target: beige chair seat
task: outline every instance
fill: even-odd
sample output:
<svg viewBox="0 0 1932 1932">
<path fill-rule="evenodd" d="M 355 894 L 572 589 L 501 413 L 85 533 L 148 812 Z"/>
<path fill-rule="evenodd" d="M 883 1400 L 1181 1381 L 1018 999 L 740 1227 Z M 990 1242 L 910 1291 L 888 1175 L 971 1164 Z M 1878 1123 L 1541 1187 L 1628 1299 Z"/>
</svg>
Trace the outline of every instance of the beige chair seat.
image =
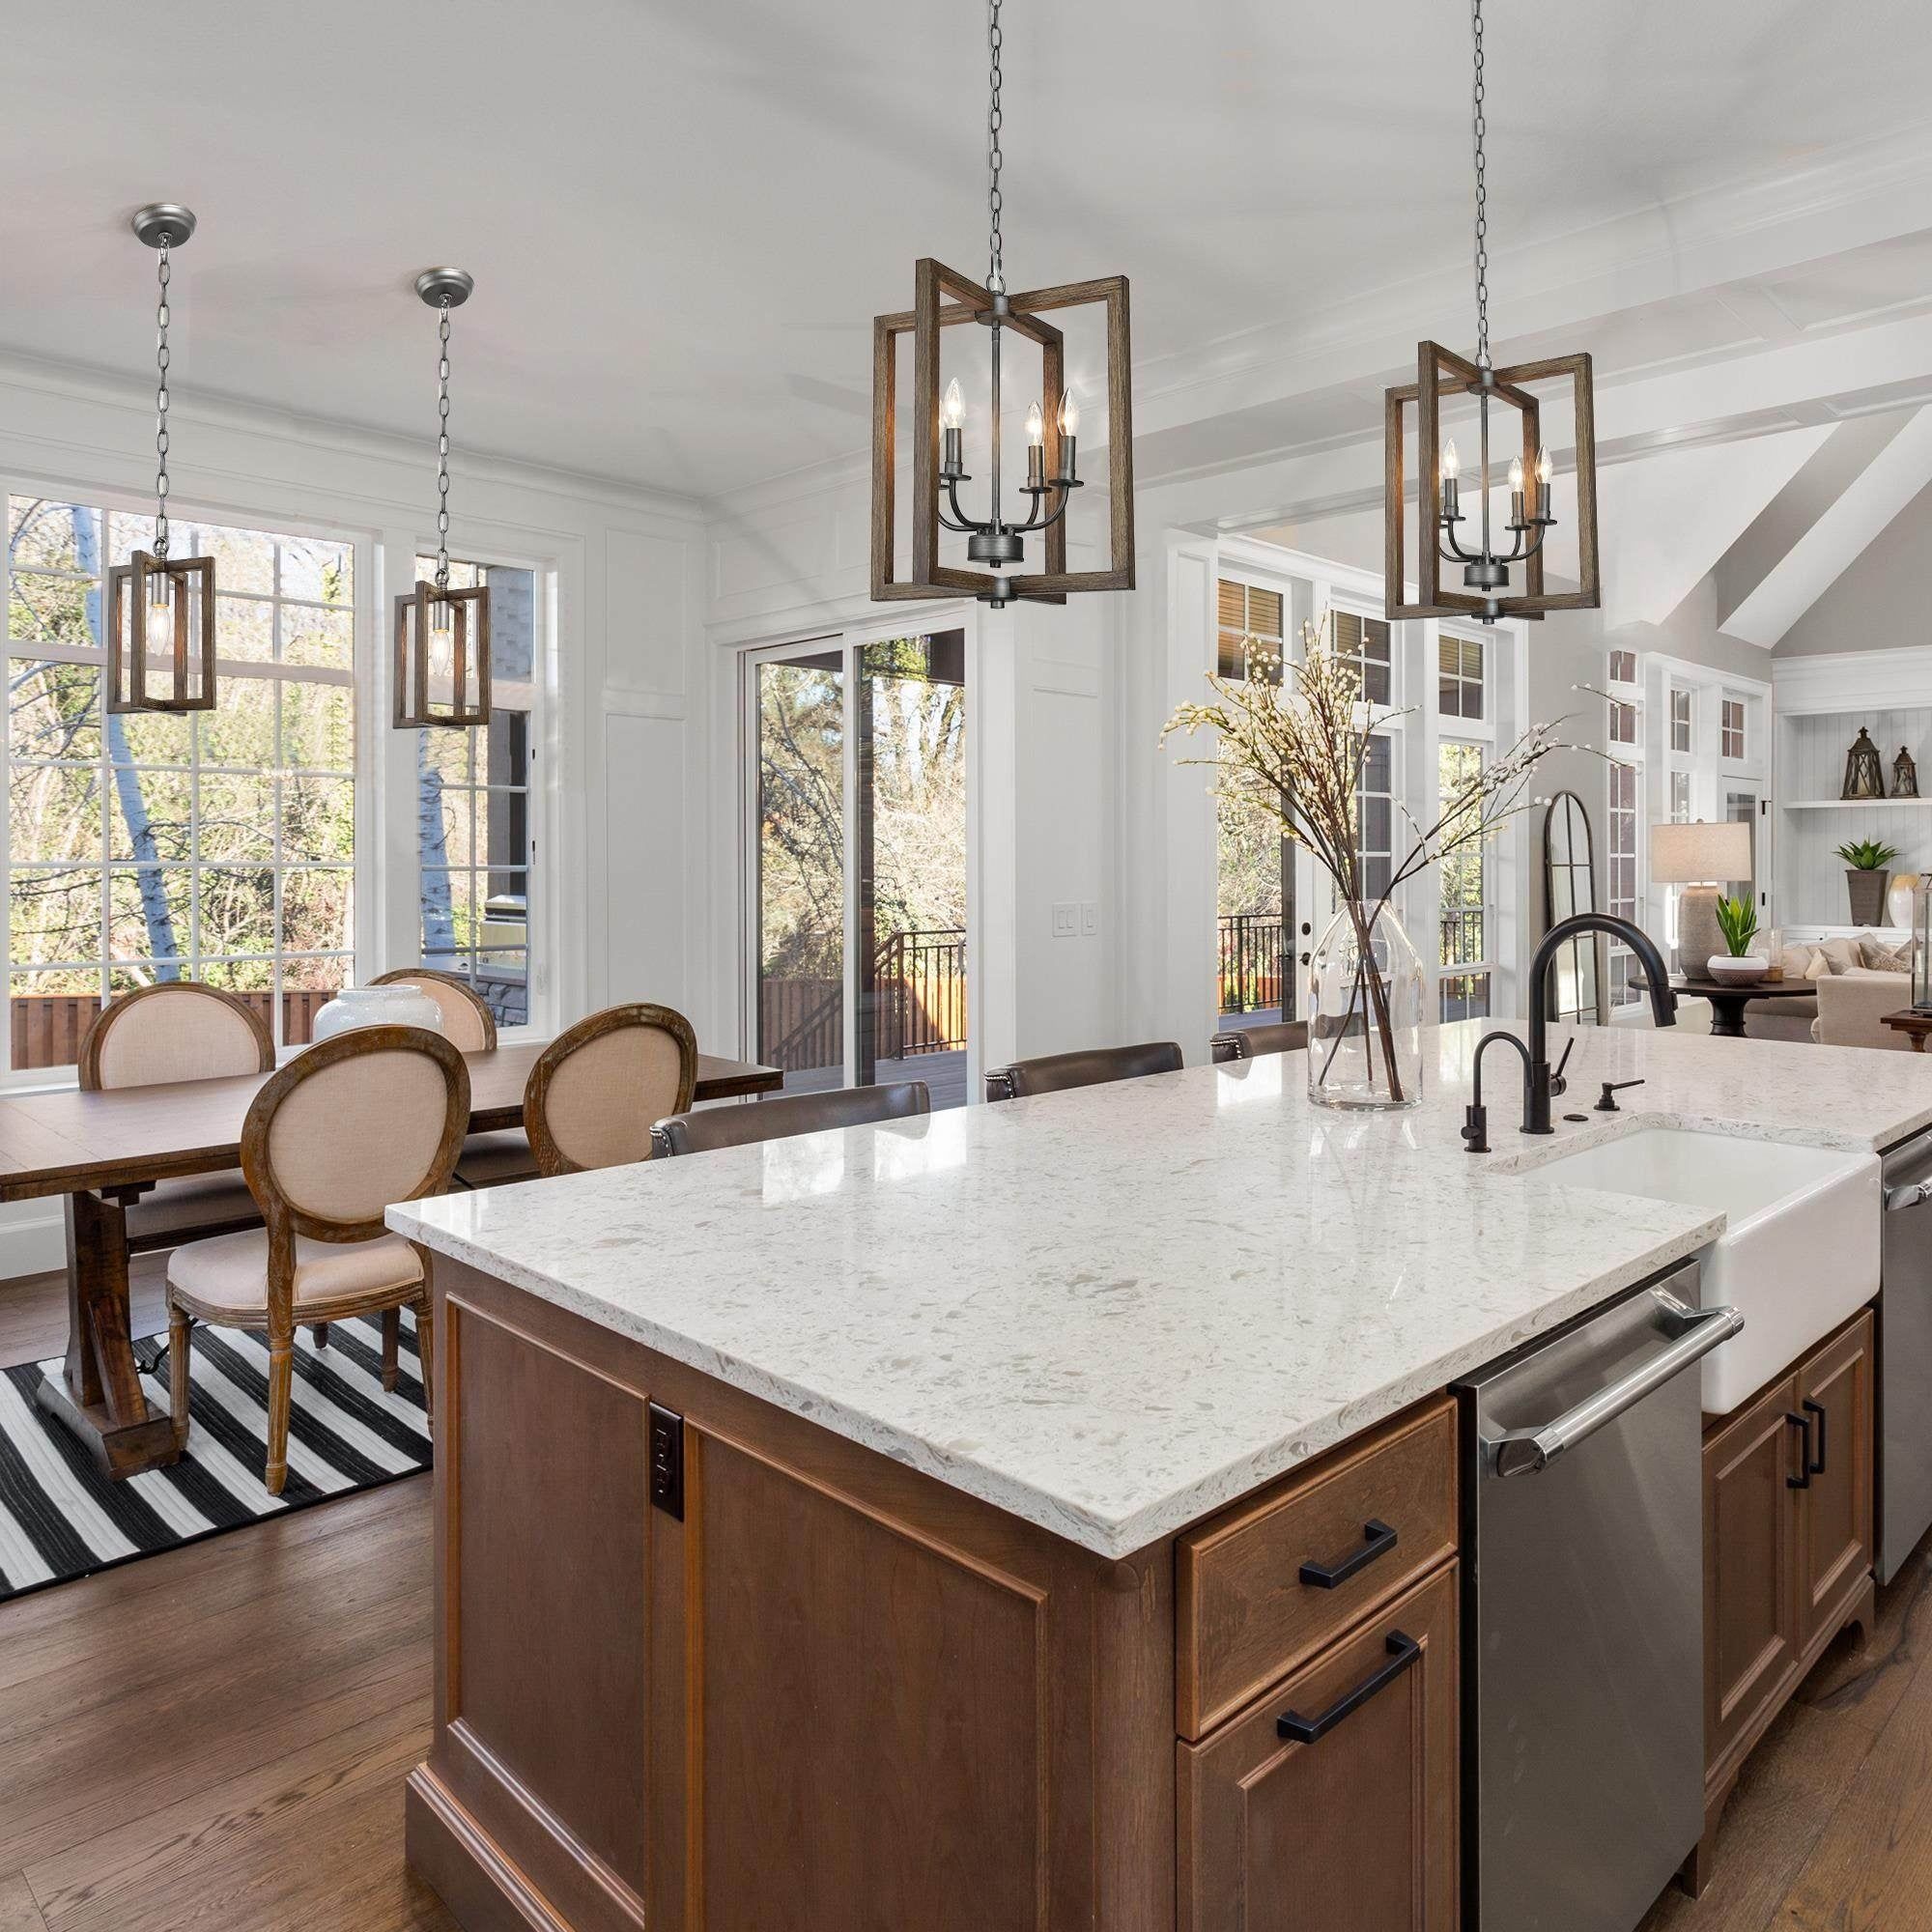
<svg viewBox="0 0 1932 1932">
<path fill-rule="evenodd" d="M 420 1293 L 423 1273 L 416 1252 L 403 1236 L 388 1235 L 363 1242 L 337 1244 L 297 1236 L 293 1305 L 298 1321 L 307 1310 L 330 1308 L 348 1298 L 365 1306 L 391 1294 L 400 1302 Z M 242 1326 L 245 1318 L 266 1320 L 269 1237 L 266 1229 L 220 1236 L 177 1249 L 168 1262 L 167 1280 L 171 1300 L 207 1319 Z"/>
<path fill-rule="evenodd" d="M 240 1169 L 162 1180 L 127 1209 L 126 1222 L 129 1242 L 141 1246 L 158 1246 L 173 1238 L 188 1239 L 212 1232 L 260 1221 L 260 1210 Z"/>
<path fill-rule="evenodd" d="M 469 1134 L 457 1158 L 456 1177 L 461 1183 L 476 1189 L 538 1177 L 539 1168 L 526 1135 L 517 1128 Z"/>
</svg>

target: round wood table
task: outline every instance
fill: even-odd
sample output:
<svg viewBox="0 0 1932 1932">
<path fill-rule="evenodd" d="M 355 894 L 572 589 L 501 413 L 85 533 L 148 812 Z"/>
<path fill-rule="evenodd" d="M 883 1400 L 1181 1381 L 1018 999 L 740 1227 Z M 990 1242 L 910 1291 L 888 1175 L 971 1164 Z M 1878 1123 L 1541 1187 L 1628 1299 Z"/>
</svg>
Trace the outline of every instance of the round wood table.
<svg viewBox="0 0 1932 1932">
<path fill-rule="evenodd" d="M 1671 981 L 1673 990 L 1681 994 L 1709 1000 L 1712 1009 L 1711 1035 L 1729 1037 L 1746 1037 L 1745 1009 L 1750 1001 L 1761 998 L 1816 997 L 1815 982 L 1789 979 L 1779 981 L 1763 981 L 1744 985 L 1720 983 L 1705 978 L 1680 978 Z"/>
<path fill-rule="evenodd" d="M 1922 1011 L 1908 1008 L 1882 1017 L 1881 1023 L 1888 1028 L 1906 1034 L 1914 1052 L 1925 1052 L 1925 1044 L 1928 1034 L 1932 1034 L 1932 1012 Z"/>
</svg>

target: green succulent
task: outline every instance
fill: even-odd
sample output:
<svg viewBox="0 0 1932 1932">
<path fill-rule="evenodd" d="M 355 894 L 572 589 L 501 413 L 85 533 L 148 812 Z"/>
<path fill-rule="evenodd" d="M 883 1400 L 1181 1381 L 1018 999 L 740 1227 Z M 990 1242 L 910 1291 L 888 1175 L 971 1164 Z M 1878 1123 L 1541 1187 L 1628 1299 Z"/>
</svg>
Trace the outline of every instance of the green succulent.
<svg viewBox="0 0 1932 1932">
<path fill-rule="evenodd" d="M 1733 897 L 1720 895 L 1716 903 L 1716 917 L 1731 957 L 1742 957 L 1747 954 L 1758 930 L 1756 907 L 1749 896 Z"/>
<path fill-rule="evenodd" d="M 1837 855 L 1852 868 L 1863 871 L 1885 870 L 1898 855 L 1898 848 L 1879 840 L 1864 839 L 1846 843 L 1836 848 Z"/>
</svg>

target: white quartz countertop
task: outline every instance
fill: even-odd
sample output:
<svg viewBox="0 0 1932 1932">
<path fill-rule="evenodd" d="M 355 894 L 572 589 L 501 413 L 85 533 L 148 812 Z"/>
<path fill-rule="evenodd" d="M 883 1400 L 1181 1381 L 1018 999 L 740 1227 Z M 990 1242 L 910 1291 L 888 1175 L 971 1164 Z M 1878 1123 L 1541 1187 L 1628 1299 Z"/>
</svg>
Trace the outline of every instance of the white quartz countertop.
<svg viewBox="0 0 1932 1932">
<path fill-rule="evenodd" d="M 1604 1079 L 1646 1082 L 1619 1096 L 1623 1109 L 1533 1142 L 1520 1137 L 1520 1061 L 1499 1050 L 1486 1064 L 1493 1154 L 1471 1158 L 1457 1139 L 1479 1022 L 1431 1032 L 1423 1104 L 1397 1115 L 1348 1115 L 1308 1105 L 1305 1055 L 1275 1057 L 930 1117 L 412 1203 L 388 1210 L 391 1228 L 1107 1556 L 1130 1554 L 1477 1366 L 1697 1250 L 1724 1225 L 1715 1210 L 1515 1180 L 1520 1167 L 1647 1121 L 1845 1149 L 1879 1150 L 1932 1122 L 1932 1057 L 1624 1028 L 1579 1031 L 1563 1109 L 1586 1113 Z"/>
</svg>

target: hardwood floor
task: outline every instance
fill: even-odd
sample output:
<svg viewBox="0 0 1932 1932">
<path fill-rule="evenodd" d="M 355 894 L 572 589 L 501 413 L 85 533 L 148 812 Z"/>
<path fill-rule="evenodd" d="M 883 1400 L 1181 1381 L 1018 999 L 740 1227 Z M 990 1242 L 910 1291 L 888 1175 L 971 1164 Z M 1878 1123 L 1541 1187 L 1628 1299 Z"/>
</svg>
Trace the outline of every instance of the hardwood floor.
<svg viewBox="0 0 1932 1932">
<path fill-rule="evenodd" d="M 0 1932 L 454 1932 L 456 1921 L 406 1869 L 402 1852 L 403 1778 L 428 1744 L 431 1666 L 430 1497 L 427 1478 L 400 1483 L 0 1606 Z M 1880 1599 L 1878 1634 L 1861 1654 L 1844 1637 L 1827 1654 L 1747 1765 L 1721 1826 L 1717 1877 L 1700 1902 L 1666 1893 L 1640 1932 L 1911 1932 L 1932 1918 L 1932 1541 Z M 61 1283 L 48 1278 L 0 1286 L 0 1365 L 57 1354 L 65 1337 Z M 147 1258 L 135 1305 L 156 1305 L 157 1262 Z"/>
</svg>

